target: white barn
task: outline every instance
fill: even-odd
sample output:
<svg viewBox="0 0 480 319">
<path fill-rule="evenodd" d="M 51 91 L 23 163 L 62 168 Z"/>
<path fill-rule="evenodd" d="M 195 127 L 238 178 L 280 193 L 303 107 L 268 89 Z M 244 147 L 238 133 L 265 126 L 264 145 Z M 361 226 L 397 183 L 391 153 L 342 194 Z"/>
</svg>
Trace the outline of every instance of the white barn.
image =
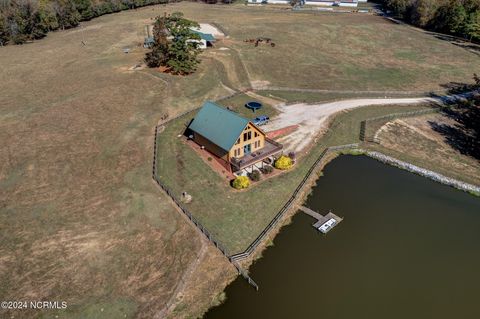
<svg viewBox="0 0 480 319">
<path fill-rule="evenodd" d="M 367 2 L 367 0 L 303 0 L 304 4 L 308 5 L 325 6 L 330 6 L 351 7 L 357 7 L 359 2 Z M 288 5 L 292 2 L 289 0 L 248 0 L 248 3 L 255 4 L 286 4 Z"/>
</svg>

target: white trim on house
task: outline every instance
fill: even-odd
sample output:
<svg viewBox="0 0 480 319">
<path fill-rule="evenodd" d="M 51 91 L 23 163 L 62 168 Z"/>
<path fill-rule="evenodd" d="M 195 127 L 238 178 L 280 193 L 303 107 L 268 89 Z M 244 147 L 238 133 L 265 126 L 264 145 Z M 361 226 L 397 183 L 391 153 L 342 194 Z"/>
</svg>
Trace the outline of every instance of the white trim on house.
<svg viewBox="0 0 480 319">
<path fill-rule="evenodd" d="M 369 0 L 305 0 L 305 4 L 307 5 L 326 6 L 332 6 L 337 5 L 341 7 L 357 7 L 359 2 L 366 2 Z M 255 4 L 262 4 L 262 2 L 269 4 L 289 4 L 292 2 L 289 0 L 248 0 L 248 3 Z"/>
</svg>

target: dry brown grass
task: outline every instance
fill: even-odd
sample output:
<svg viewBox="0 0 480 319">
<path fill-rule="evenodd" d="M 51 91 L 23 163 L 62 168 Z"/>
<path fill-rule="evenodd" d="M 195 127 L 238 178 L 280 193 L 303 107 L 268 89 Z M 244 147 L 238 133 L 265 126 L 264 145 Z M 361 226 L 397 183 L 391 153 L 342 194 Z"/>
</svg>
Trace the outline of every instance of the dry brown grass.
<svg viewBox="0 0 480 319">
<path fill-rule="evenodd" d="M 151 11 L 139 10 L 106 16 L 87 23 L 80 29 L 52 33 L 44 40 L 27 45 L 1 48 L 0 59 L 1 68 L 0 153 L 0 300 L 63 300 L 68 302 L 67 316 L 71 318 L 151 317 L 162 308 L 178 284 L 183 272 L 194 259 L 199 246 L 197 233 L 180 216 L 166 198 L 151 182 L 151 160 L 154 126 L 162 114 L 174 114 L 197 105 L 205 99 L 212 99 L 228 93 L 218 81 L 218 70 L 209 59 L 202 64 L 198 73 L 190 77 L 175 77 L 149 70 L 127 71 L 142 59 L 144 50 L 136 45 L 142 40 L 144 19 L 152 15 Z M 41 312 L 10 312 L 16 316 L 40 316 Z M 133 50 L 128 55 L 122 52 L 124 46 Z M 85 38 L 87 46 L 80 44 Z"/>
<path fill-rule="evenodd" d="M 195 259 L 200 248 L 196 233 L 174 209 L 168 200 L 151 182 L 152 129 L 162 114 L 174 115 L 197 106 L 206 99 L 215 99 L 231 92 L 225 86 L 248 87 L 247 72 L 253 81 L 266 81 L 278 85 L 324 88 L 432 88 L 445 81 L 466 79 L 471 75 L 470 66 L 478 62 L 472 55 L 438 40 L 410 34 L 399 26 L 387 25 L 381 18 L 325 15 L 292 14 L 268 9 L 237 6 L 208 6 L 192 3 L 178 3 L 166 7 L 158 6 L 108 15 L 83 24 L 81 28 L 51 33 L 46 39 L 28 45 L 0 47 L 0 142 L 0 300 L 35 299 L 68 301 L 67 317 L 75 318 L 153 317 L 170 299 L 185 271 Z M 204 55 L 204 60 L 196 74 L 186 77 L 176 77 L 150 70 L 130 71 L 143 57 L 143 25 L 165 11 L 182 11 L 189 17 L 201 22 L 219 22 L 232 37 L 224 42 L 233 49 L 229 51 L 214 50 Z M 186 317 L 203 312 L 231 275 L 222 271 L 225 260 L 208 251 L 187 289 L 183 303 L 179 302 L 174 315 Z M 256 49 L 243 43 L 244 37 L 272 36 L 278 47 Z M 393 56 L 407 44 L 412 46 L 413 55 Z M 38 312 L 10 312 L 18 317 L 41 316 Z M 246 60 L 246 73 L 238 56 Z M 132 50 L 128 55 L 121 52 L 126 46 Z M 380 33 L 378 27 L 389 31 Z"/>
<path fill-rule="evenodd" d="M 431 123 L 454 125 L 455 121 L 441 114 L 434 114 L 417 117 L 393 120 L 387 123 L 381 127 L 377 134 L 381 147 L 393 153 L 396 157 L 400 157 L 420 166 L 440 172 L 447 176 L 456 178 L 476 185 L 480 185 L 480 162 L 469 156 L 462 155 L 459 151 L 452 148 L 446 141 L 444 136 L 433 129 Z"/>
</svg>

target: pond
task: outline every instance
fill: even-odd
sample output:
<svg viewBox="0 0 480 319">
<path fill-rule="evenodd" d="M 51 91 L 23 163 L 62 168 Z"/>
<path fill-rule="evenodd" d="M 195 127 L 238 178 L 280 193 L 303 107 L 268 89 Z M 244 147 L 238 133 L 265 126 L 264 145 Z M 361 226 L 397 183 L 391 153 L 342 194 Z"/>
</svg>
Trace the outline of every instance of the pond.
<svg viewBox="0 0 480 319">
<path fill-rule="evenodd" d="M 226 288 L 227 299 L 224 304 L 212 309 L 204 317 L 209 319 L 264 318 L 320 318 L 324 319 L 379 318 L 480 318 L 480 199 L 468 194 L 362 156 L 342 156 L 329 164 L 304 205 L 323 214 L 331 210 L 345 219 L 325 236 L 311 226 L 314 220 L 300 211 L 295 215 L 291 224 L 284 227 L 276 237 L 274 243 L 250 269 L 250 274 L 260 287 L 258 293 L 240 277 Z"/>
</svg>

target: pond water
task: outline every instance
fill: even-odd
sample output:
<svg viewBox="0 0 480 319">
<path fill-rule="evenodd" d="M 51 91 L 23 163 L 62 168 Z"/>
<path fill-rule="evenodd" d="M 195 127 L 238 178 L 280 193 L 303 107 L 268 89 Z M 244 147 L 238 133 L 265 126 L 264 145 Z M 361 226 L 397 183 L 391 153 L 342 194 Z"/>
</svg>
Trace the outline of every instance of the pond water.
<svg viewBox="0 0 480 319">
<path fill-rule="evenodd" d="M 342 156 L 328 165 L 304 205 L 323 214 L 330 209 L 345 220 L 326 235 L 321 234 L 311 226 L 314 219 L 300 212 L 295 215 L 291 224 L 283 228 L 261 258 L 250 268 L 250 274 L 260 287 L 258 293 L 240 277 L 226 288 L 227 299 L 224 304 L 212 309 L 204 317 L 209 319 L 294 318 L 350 319 L 355 318 L 480 318 L 480 199 L 468 194 L 362 156 Z"/>
</svg>

